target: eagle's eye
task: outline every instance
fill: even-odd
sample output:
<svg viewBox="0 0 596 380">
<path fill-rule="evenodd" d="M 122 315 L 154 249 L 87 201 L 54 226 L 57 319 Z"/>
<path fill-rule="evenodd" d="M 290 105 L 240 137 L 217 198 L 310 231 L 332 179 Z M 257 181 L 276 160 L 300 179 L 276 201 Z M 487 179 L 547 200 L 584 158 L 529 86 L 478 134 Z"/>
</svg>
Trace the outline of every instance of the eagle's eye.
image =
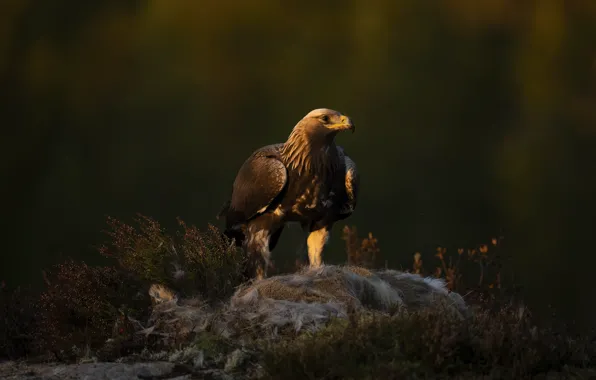
<svg viewBox="0 0 596 380">
<path fill-rule="evenodd" d="M 320 117 L 320 119 L 324 124 L 325 122 L 325 124 L 329 122 L 329 117 L 328 115 L 324 115 Z"/>
</svg>

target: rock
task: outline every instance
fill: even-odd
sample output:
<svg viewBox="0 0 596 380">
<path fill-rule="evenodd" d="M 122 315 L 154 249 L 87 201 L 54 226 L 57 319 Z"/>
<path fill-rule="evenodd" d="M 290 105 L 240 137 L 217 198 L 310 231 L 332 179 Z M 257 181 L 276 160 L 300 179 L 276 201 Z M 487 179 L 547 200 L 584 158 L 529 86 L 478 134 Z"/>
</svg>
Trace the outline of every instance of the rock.
<svg viewBox="0 0 596 380">
<path fill-rule="evenodd" d="M 224 368 L 224 372 L 232 372 L 236 370 L 243 365 L 248 358 L 248 354 L 242 350 L 236 349 L 229 355 L 226 361 Z"/>
<path fill-rule="evenodd" d="M 201 350 L 194 358 L 192 361 L 193 367 L 196 369 L 200 369 L 204 367 L 205 365 L 205 361 L 204 352 Z"/>
<path fill-rule="evenodd" d="M 66 365 L 56 364 L 39 364 L 28 366 L 24 365 L 19 367 L 14 367 L 10 373 L 0 371 L 0 376 L 4 379 L 37 379 L 59 380 L 75 379 L 96 380 L 110 379 L 114 380 L 137 379 L 143 378 L 150 379 L 168 376 L 173 373 L 174 364 L 167 362 L 137 363 L 132 364 L 109 362 L 107 363 L 90 363 Z"/>
<path fill-rule="evenodd" d="M 0 377 L 4 380 L 93 380 L 126 380 L 137 379 L 156 380 L 160 379 L 167 380 L 205 379 L 222 380 L 232 380 L 236 378 L 219 369 L 210 369 L 202 371 L 195 371 L 189 367 L 167 362 L 119 363 L 114 362 L 102 363 L 91 363 L 66 365 L 54 364 L 39 364 L 33 365 L 19 364 L 10 362 L 0 365 Z"/>
<path fill-rule="evenodd" d="M 174 363 L 187 364 L 191 365 L 195 370 L 199 370 L 205 368 L 205 354 L 203 350 L 199 349 L 195 345 L 191 345 L 183 349 L 175 351 L 169 356 L 169 361 Z"/>
</svg>

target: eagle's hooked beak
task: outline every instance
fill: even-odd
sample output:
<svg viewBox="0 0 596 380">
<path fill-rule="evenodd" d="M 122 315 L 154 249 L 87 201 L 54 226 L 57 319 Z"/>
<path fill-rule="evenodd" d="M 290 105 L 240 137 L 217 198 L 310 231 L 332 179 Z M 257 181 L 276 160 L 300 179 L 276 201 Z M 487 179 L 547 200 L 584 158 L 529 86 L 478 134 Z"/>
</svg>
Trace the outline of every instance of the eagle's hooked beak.
<svg viewBox="0 0 596 380">
<path fill-rule="evenodd" d="M 328 126 L 329 129 L 336 130 L 336 131 L 351 130 L 353 134 L 355 131 L 355 126 L 352 122 L 350 118 L 348 116 L 342 115 L 339 123 L 336 123 Z"/>
</svg>

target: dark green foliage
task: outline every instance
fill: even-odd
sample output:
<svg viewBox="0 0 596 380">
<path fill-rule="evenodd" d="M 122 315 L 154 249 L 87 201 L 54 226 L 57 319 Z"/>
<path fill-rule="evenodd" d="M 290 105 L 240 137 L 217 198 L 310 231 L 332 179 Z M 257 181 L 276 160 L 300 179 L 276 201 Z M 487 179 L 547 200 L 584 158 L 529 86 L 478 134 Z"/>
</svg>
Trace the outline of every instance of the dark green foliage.
<svg viewBox="0 0 596 380">
<path fill-rule="evenodd" d="M 178 220 L 184 231 L 179 232 L 182 268 L 192 286 L 191 293 L 195 294 L 199 293 L 209 301 L 222 301 L 231 295 L 236 287 L 246 280 L 244 268 L 247 263 L 247 258 L 243 250 L 237 247 L 213 225 L 209 225 L 206 231 L 200 231 L 194 226 L 188 227 L 183 221 Z"/>
<path fill-rule="evenodd" d="M 112 240 L 98 249 L 102 255 L 117 259 L 119 265 L 128 270 L 140 279 L 149 282 L 156 282 L 170 285 L 172 278 L 168 270 L 172 266 L 168 263 L 173 260 L 172 243 L 170 238 L 166 236 L 158 223 L 147 217 L 140 216 L 135 220 L 139 226 L 139 229 L 110 217 L 107 218 L 107 223 L 110 228 L 106 233 Z"/>
<path fill-rule="evenodd" d="M 193 226 L 187 226 L 182 220 L 178 221 L 182 229 L 173 236 L 165 233 L 159 223 L 148 217 L 140 215 L 136 220 L 139 227 L 136 228 L 109 217 L 107 222 L 112 229 L 107 232 L 113 240 L 107 245 L 102 246 L 100 250 L 103 255 L 117 259 L 120 265 L 142 280 L 163 284 L 185 295 L 194 295 L 199 294 L 210 301 L 219 301 L 230 295 L 236 286 L 244 280 L 243 269 L 246 262 L 243 251 L 237 247 L 214 226 L 209 225 L 205 232 Z"/>
</svg>

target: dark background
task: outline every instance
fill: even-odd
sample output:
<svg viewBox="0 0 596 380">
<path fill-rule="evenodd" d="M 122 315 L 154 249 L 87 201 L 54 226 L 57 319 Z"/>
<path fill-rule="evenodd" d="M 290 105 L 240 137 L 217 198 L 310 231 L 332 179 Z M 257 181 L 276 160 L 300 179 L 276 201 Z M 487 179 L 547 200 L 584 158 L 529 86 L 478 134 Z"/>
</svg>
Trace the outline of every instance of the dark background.
<svg viewBox="0 0 596 380">
<path fill-rule="evenodd" d="M 0 278 L 10 285 L 42 283 L 40 270 L 69 256 L 96 264 L 102 261 L 93 246 L 102 241 L 106 214 L 130 222 L 137 211 L 155 218 L 167 227 L 175 227 L 177 215 L 200 228 L 211 222 L 228 195 L 237 169 L 251 152 L 262 145 L 284 141 L 294 124 L 312 108 L 329 107 L 350 115 L 358 127 L 356 134 L 337 137 L 357 163 L 363 179 L 359 208 L 347 223 L 377 236 L 384 257 L 392 266 L 410 266 L 413 252 L 420 251 L 431 261 L 436 246 L 469 247 L 501 234 L 513 260 L 510 265 L 537 311 L 554 304 L 565 316 L 586 326 L 596 319 L 593 279 L 596 274 L 595 229 L 596 195 L 596 1 L 415 0 L 301 1 L 154 1 L 5 0 L 0 6 L 0 54 L 2 209 Z M 299 232 L 291 228 L 274 255 L 279 260 L 293 260 Z M 326 261 L 341 262 L 344 257 L 339 224 L 335 229 Z"/>
</svg>

